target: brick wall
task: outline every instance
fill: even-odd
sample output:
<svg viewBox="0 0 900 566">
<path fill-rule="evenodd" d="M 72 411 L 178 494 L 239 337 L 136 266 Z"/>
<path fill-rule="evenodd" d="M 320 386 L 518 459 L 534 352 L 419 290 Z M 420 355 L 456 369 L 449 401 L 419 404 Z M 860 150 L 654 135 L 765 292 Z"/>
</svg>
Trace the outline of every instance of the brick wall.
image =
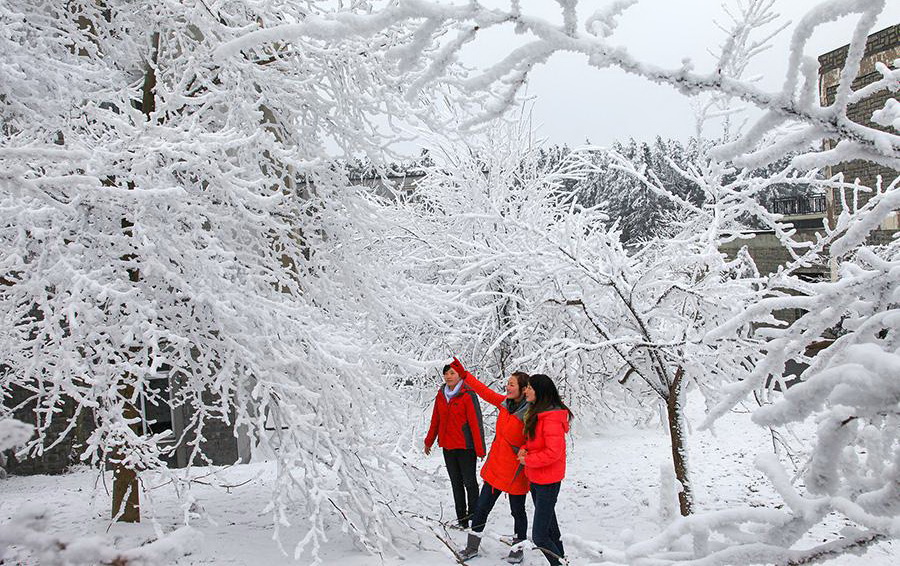
<svg viewBox="0 0 900 566">
<path fill-rule="evenodd" d="M 876 69 L 876 63 L 884 63 L 890 68 L 894 60 L 900 58 L 900 24 L 883 29 L 869 36 L 858 75 L 851 86 L 855 91 L 879 79 L 881 75 Z M 831 105 L 834 101 L 842 69 L 849 49 L 849 44 L 819 56 L 820 94 L 820 103 L 824 106 Z M 844 182 L 852 183 L 858 179 L 864 187 L 874 187 L 878 176 L 888 183 L 898 176 L 900 172 L 874 163 L 856 160 L 839 164 L 831 168 L 830 174 L 844 173 Z M 884 89 L 855 104 L 848 105 L 847 116 L 854 122 L 884 131 L 889 129 L 872 122 L 870 118 L 873 112 L 882 108 L 888 98 L 897 98 L 896 94 Z M 833 219 L 844 201 L 851 206 L 860 206 L 869 200 L 871 193 L 844 189 L 842 194 L 831 194 L 829 200 L 829 218 Z"/>
<path fill-rule="evenodd" d="M 900 45 L 900 24 L 896 24 L 874 33 L 868 37 L 864 54 L 864 59 L 866 59 Z M 844 46 L 837 48 L 818 57 L 819 64 L 820 68 L 819 73 L 823 75 L 842 68 L 847 56 L 849 49 L 849 44 Z"/>
</svg>

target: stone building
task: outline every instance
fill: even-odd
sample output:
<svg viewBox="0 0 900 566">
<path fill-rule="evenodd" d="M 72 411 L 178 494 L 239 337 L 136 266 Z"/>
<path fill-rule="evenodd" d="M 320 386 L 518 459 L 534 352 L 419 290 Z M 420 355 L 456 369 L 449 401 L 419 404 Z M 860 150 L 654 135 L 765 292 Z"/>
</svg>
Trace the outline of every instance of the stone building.
<svg viewBox="0 0 900 566">
<path fill-rule="evenodd" d="M 814 241 L 826 220 L 831 227 L 845 205 L 854 210 L 865 205 L 873 193 L 848 187 L 840 189 L 831 189 L 823 196 L 800 197 L 775 200 L 772 211 L 784 215 L 784 220 L 793 224 L 796 230 L 795 239 L 802 241 Z M 900 23 L 872 34 L 868 38 L 859 73 L 852 85 L 852 90 L 858 90 L 882 78 L 875 65 L 881 63 L 891 68 L 895 60 L 900 59 Z M 756 231 L 752 239 L 734 242 L 723 249 L 731 255 L 745 244 L 761 273 L 772 273 L 791 259 L 772 231 Z M 885 185 L 900 176 L 900 172 L 869 161 L 855 160 L 830 167 L 823 173 L 829 178 L 842 173 L 845 184 L 857 182 L 861 187 L 876 187 L 879 175 Z M 824 107 L 833 104 L 849 47 L 845 45 L 819 57 L 819 84 L 820 104 Z M 897 94 L 883 89 L 848 107 L 847 115 L 852 121 L 884 131 L 888 129 L 871 121 L 872 114 L 883 107 L 889 98 L 897 99 Z M 900 211 L 895 211 L 869 238 L 870 243 L 876 245 L 889 242 L 900 228 Z M 833 278 L 839 258 L 831 258 L 830 265 L 812 265 L 797 270 L 798 276 L 814 280 Z M 784 375 L 799 375 L 805 367 L 804 363 L 789 361 Z M 782 311 L 775 314 L 782 320 L 792 324 L 803 312 Z M 829 345 L 831 339 L 827 335 L 806 352 L 811 356 Z"/>
<path fill-rule="evenodd" d="M 870 199 L 871 192 L 845 188 L 841 190 L 832 189 L 823 196 L 799 197 L 775 200 L 772 211 L 784 215 L 785 220 L 792 223 L 797 230 L 796 239 L 813 241 L 823 226 L 823 218 L 832 225 L 842 206 L 861 207 Z M 868 38 L 859 74 L 852 84 L 854 90 L 862 88 L 878 80 L 881 76 L 876 67 L 877 62 L 892 67 L 895 60 L 900 59 L 900 23 L 871 34 Z M 756 231 L 753 239 L 735 242 L 724 249 L 731 254 L 739 247 L 746 244 L 761 273 L 771 273 L 788 261 L 790 256 L 771 231 Z M 856 160 L 827 168 L 824 173 L 828 178 L 843 173 L 844 183 L 851 183 L 858 180 L 861 187 L 875 187 L 879 175 L 886 185 L 899 176 L 900 172 L 872 162 Z M 820 105 L 827 106 L 834 102 L 842 69 L 849 49 L 849 44 L 819 56 L 819 83 Z M 888 129 L 871 121 L 872 113 L 884 107 L 887 98 L 897 99 L 897 94 L 883 89 L 848 107 L 848 117 L 855 122 L 884 131 Z M 889 241 L 900 228 L 900 214 L 896 211 L 869 238 L 875 244 Z M 835 265 L 810 266 L 801 270 L 800 275 L 814 279 L 829 278 Z M 793 320 L 794 316 L 786 315 L 787 320 Z"/>
<path fill-rule="evenodd" d="M 868 38 L 859 73 L 852 84 L 852 90 L 858 90 L 882 78 L 875 66 L 880 63 L 892 68 L 894 61 L 900 59 L 900 23 L 871 34 Z M 821 106 L 829 106 L 834 102 L 842 71 L 849 49 L 849 44 L 819 56 L 819 96 Z M 878 164 L 866 161 L 855 160 L 832 167 L 825 173 L 832 176 L 842 172 L 845 182 L 853 183 L 857 178 L 862 186 L 875 187 L 879 175 L 886 185 L 898 176 L 900 172 Z M 889 98 L 897 99 L 898 95 L 885 88 L 856 103 L 848 105 L 847 115 L 850 119 L 865 126 L 885 131 L 889 129 L 871 121 L 872 114 L 883 107 Z M 842 191 L 832 190 L 827 194 L 827 208 L 829 221 L 833 223 L 835 216 L 840 210 L 843 199 L 851 206 L 862 206 L 870 199 L 871 192 L 859 192 L 855 196 L 852 189 L 847 188 Z M 882 230 L 893 231 L 900 229 L 900 215 L 896 213 L 881 226 Z M 874 238 L 887 238 L 890 234 L 874 234 Z"/>
</svg>

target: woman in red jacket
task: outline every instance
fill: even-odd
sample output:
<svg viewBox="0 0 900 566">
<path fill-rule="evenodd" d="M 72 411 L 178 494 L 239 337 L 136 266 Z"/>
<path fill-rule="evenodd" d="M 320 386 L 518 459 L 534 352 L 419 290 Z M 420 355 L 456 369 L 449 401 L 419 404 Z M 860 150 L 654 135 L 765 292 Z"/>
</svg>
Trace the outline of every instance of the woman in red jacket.
<svg viewBox="0 0 900 566">
<path fill-rule="evenodd" d="M 451 482 L 457 519 L 460 526 L 466 528 L 474 511 L 478 497 L 478 486 L 475 471 L 477 458 L 485 455 L 483 424 L 480 404 L 475 393 L 465 385 L 457 371 L 448 365 L 443 368 L 444 385 L 439 389 L 435 398 L 430 426 L 424 442 L 424 451 L 428 455 L 436 438 L 443 451 L 444 459 Z"/>
<path fill-rule="evenodd" d="M 525 417 L 524 432 L 526 439 L 525 447 L 518 452 L 518 460 L 525 466 L 525 473 L 530 482 L 530 488 L 535 508 L 532 530 L 532 541 L 544 554 L 550 564 L 554 566 L 561 564 L 560 559 L 564 557 L 564 550 L 555 511 L 555 507 L 566 466 L 566 450 L 565 435 L 569 430 L 569 422 L 574 416 L 561 399 L 554 383 L 547 375 L 535 374 L 530 377 L 529 384 L 525 389 L 525 399 L 532 404 Z"/>
<path fill-rule="evenodd" d="M 514 544 L 525 540 L 527 533 L 527 517 L 525 509 L 525 500 L 529 485 L 522 466 L 517 459 L 517 452 L 524 444 L 524 416 L 529 404 L 524 400 L 524 390 L 530 376 L 522 372 L 514 372 L 506 382 L 506 396 L 491 389 L 466 370 L 455 357 L 450 367 L 458 372 L 468 386 L 484 400 L 499 409 L 495 435 L 486 460 L 481 469 L 481 476 L 484 481 L 472 521 L 472 530 L 478 533 L 483 532 L 489 513 L 502 493 L 507 493 L 514 522 L 515 535 Z M 475 534 L 469 534 L 466 547 L 459 555 L 465 560 L 477 555 L 481 537 Z M 510 563 L 522 562 L 523 550 L 518 548 L 512 550 L 507 558 Z"/>
</svg>

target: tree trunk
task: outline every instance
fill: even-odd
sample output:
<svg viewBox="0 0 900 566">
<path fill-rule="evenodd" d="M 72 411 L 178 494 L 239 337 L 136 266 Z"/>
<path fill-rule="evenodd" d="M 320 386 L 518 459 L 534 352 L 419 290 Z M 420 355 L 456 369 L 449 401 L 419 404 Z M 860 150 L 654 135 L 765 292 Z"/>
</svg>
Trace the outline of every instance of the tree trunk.
<svg viewBox="0 0 900 566">
<path fill-rule="evenodd" d="M 112 518 L 122 522 L 127 522 L 131 523 L 140 522 L 140 514 L 137 472 L 124 466 L 120 462 L 116 462 L 113 474 Z"/>
<path fill-rule="evenodd" d="M 117 452 L 114 457 L 112 516 L 122 522 L 140 522 L 140 515 L 137 470 L 126 467 L 122 461 L 123 455 Z M 142 89 L 141 109 L 148 122 L 155 107 L 155 89 L 157 82 L 155 67 L 159 50 L 160 35 L 157 31 L 151 38 L 152 62 L 145 71 Z M 124 376 L 120 393 L 125 401 L 122 416 L 132 422 L 141 423 L 140 413 L 130 401 L 134 390 L 129 383 L 129 376 Z M 121 225 L 123 232 L 130 238 L 134 224 L 129 218 L 122 218 Z M 129 281 L 134 284 L 140 281 L 140 272 L 135 266 L 127 269 Z M 135 261 L 135 255 L 128 255 L 122 258 L 125 263 Z M 134 190 L 134 184 L 129 180 L 128 189 Z M 142 434 L 144 430 L 135 430 L 137 434 Z M 133 428 L 141 426 L 137 423 Z"/>
<path fill-rule="evenodd" d="M 686 433 L 682 416 L 683 409 L 681 404 L 682 400 L 683 368 L 679 367 L 676 371 L 675 378 L 669 389 L 666 401 L 668 422 L 671 444 L 672 455 L 675 474 L 682 487 L 678 495 L 681 516 L 688 516 L 692 513 L 693 494 L 688 474 L 688 466 L 685 448 Z"/>
<path fill-rule="evenodd" d="M 112 518 L 122 522 L 140 522 L 138 483 L 136 470 L 128 467 L 123 463 L 124 455 L 119 448 L 112 456 L 113 472 L 113 485 Z M 141 424 L 141 414 L 131 401 L 135 390 L 131 384 L 133 377 L 126 372 L 122 376 L 118 391 L 123 401 L 122 417 L 135 424 L 130 425 L 136 434 L 143 434 Z M 139 270 L 135 268 L 127 268 L 129 282 L 136 283 L 140 280 Z M 124 233 L 131 236 L 133 223 L 124 217 L 120 222 Z M 135 255 L 127 255 L 121 259 L 126 262 L 135 260 Z M 129 348 L 131 358 L 135 357 L 137 348 Z"/>
<path fill-rule="evenodd" d="M 139 489 L 136 470 L 126 467 L 122 462 L 124 454 L 118 449 L 111 458 L 113 467 L 112 518 L 121 522 L 140 522 Z M 133 387 L 127 384 L 128 376 L 124 376 L 125 383 L 121 388 L 119 392 L 122 398 L 126 400 L 123 409 L 123 417 L 127 420 L 140 422 L 140 413 L 129 400 L 133 393 Z"/>
</svg>

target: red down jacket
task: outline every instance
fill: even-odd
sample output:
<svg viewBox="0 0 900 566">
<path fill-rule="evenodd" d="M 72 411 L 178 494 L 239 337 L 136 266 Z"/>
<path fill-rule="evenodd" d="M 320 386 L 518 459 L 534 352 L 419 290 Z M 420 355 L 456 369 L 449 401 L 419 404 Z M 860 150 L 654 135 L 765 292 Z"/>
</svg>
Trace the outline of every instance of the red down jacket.
<svg viewBox="0 0 900 566">
<path fill-rule="evenodd" d="M 485 454 L 484 431 L 481 409 L 476 393 L 463 382 L 460 391 L 448 402 L 443 392 L 444 386 L 440 387 L 435 398 L 430 426 L 424 442 L 426 446 L 430 448 L 437 437 L 439 447 L 447 449 L 474 449 L 477 456 L 482 458 Z"/>
<path fill-rule="evenodd" d="M 504 395 L 493 390 L 481 382 L 472 374 L 464 369 L 457 359 L 451 365 L 464 379 L 466 385 L 470 387 L 485 401 L 499 408 L 495 435 L 487 459 L 481 469 L 481 477 L 491 486 L 504 492 L 519 495 L 529 493 L 529 483 L 522 466 L 517 459 L 518 450 L 525 444 L 523 418 L 529 404 L 523 401 L 517 405 L 506 399 Z"/>
<path fill-rule="evenodd" d="M 538 413 L 534 439 L 526 440 L 525 474 L 531 482 L 544 485 L 559 482 L 564 478 L 566 467 L 566 448 L 565 435 L 569 430 L 569 415 L 566 409 L 556 409 Z"/>
</svg>

